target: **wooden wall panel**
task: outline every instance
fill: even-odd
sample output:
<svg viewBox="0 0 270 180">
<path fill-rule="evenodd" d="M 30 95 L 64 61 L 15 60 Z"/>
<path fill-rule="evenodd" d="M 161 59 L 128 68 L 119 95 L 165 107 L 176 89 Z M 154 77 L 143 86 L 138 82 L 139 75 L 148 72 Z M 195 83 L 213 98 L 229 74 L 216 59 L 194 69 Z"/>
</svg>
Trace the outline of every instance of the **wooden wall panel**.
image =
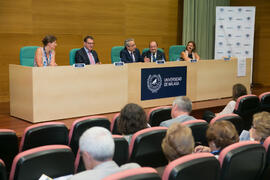
<svg viewBox="0 0 270 180">
<path fill-rule="evenodd" d="M 232 5 L 230 6 L 256 6 L 255 32 L 254 41 L 254 54 L 253 79 L 253 83 L 258 84 L 260 84 L 264 86 L 270 86 L 270 77 L 269 73 L 270 65 L 270 58 L 269 54 L 270 48 L 269 49 L 270 39 L 270 1 L 268 0 L 261 0 L 257 1 L 253 0 L 231 0 L 230 4 Z"/>
<path fill-rule="evenodd" d="M 100 59 L 103 64 L 111 63 L 110 53 L 113 46 L 123 45 L 124 40 L 131 37 L 135 39 L 137 47 L 142 51 L 142 49 L 148 47 L 149 41 L 154 40 L 158 41 L 160 47 L 164 49 L 167 56 L 170 45 L 177 44 L 179 36 L 178 25 L 179 21 L 178 12 L 179 4 L 179 0 L 150 0 L 146 1 L 142 0 L 113 0 L 103 0 L 99 1 L 91 0 L 23 0 L 15 0 L 11 1 L 1 1 L 0 4 L 0 67 L 0 102 L 4 102 L 9 101 L 8 64 L 19 64 L 19 51 L 22 46 L 42 45 L 41 40 L 47 34 L 52 34 L 57 37 L 56 60 L 58 65 L 69 65 L 69 51 L 74 48 L 79 48 L 83 46 L 83 38 L 87 35 L 92 35 L 95 39 L 95 49 L 98 53 Z"/>
</svg>

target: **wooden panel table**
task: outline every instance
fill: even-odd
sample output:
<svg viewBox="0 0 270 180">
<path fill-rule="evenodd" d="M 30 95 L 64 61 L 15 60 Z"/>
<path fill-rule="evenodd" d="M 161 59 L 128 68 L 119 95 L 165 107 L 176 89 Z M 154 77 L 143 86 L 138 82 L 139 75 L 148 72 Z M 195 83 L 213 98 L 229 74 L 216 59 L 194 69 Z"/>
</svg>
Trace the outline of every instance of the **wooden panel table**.
<svg viewBox="0 0 270 180">
<path fill-rule="evenodd" d="M 226 61 L 218 60 L 204 60 L 196 63 L 184 62 L 166 62 L 165 64 L 143 63 L 126 64 L 120 67 L 116 67 L 112 64 L 108 64 L 92 66 L 87 66 L 84 68 L 75 68 L 71 66 L 63 66 L 39 68 L 37 67 L 28 67 L 17 65 L 9 65 L 10 91 L 10 111 L 11 115 L 34 123 L 39 122 L 98 114 L 101 114 L 119 111 L 125 104 L 131 102 L 140 104 L 144 108 L 171 104 L 174 98 L 163 98 L 152 100 L 141 101 L 141 68 L 147 68 L 164 67 L 187 66 L 187 95 L 193 101 L 200 101 L 230 97 L 232 93 L 232 86 L 236 83 L 242 83 L 248 88 L 250 84 L 251 64 L 251 60 L 247 58 L 247 75 L 243 77 L 237 77 L 237 60 Z"/>
</svg>

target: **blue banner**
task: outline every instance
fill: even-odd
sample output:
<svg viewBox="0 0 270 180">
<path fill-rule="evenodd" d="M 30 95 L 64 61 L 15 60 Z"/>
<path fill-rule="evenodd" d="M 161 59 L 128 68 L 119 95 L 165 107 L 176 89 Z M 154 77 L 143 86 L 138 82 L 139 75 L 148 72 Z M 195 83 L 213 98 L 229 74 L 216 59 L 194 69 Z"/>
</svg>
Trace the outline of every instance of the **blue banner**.
<svg viewBox="0 0 270 180">
<path fill-rule="evenodd" d="M 141 69 L 141 100 L 148 100 L 161 98 L 165 98 L 179 96 L 186 96 L 186 78 L 187 68 L 186 66 L 183 66 L 179 67 L 175 67 L 153 68 L 147 68 Z"/>
</svg>

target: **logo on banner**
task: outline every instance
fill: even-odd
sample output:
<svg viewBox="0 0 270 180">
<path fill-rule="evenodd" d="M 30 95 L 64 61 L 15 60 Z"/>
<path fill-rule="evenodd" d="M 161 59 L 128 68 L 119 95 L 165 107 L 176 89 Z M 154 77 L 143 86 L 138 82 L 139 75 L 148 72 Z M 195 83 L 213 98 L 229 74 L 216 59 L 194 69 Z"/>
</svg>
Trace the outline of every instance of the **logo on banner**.
<svg viewBox="0 0 270 180">
<path fill-rule="evenodd" d="M 237 28 L 239 31 L 241 29 L 241 25 L 238 25 Z"/>
<path fill-rule="evenodd" d="M 223 45 L 223 42 L 220 42 L 218 43 L 220 47 L 221 46 Z"/>
<path fill-rule="evenodd" d="M 224 8 L 220 8 L 220 12 L 224 12 Z"/>
<path fill-rule="evenodd" d="M 237 42 L 236 45 L 239 46 L 240 46 L 240 42 Z"/>
<path fill-rule="evenodd" d="M 222 25 L 220 25 L 220 29 L 223 29 L 225 27 Z"/>
<path fill-rule="evenodd" d="M 233 18 L 231 17 L 229 17 L 229 19 L 231 22 Z"/>
<path fill-rule="evenodd" d="M 251 21 L 251 17 L 250 17 L 245 18 L 249 21 L 250 19 Z"/>
<path fill-rule="evenodd" d="M 245 54 L 248 55 L 249 53 L 249 51 L 245 51 Z"/>
<path fill-rule="evenodd" d="M 242 8 L 238 8 L 238 12 L 242 12 Z"/>
<path fill-rule="evenodd" d="M 228 34 L 228 37 L 231 38 L 232 36 L 232 34 Z"/>
<path fill-rule="evenodd" d="M 156 74 L 152 75 L 149 75 L 147 81 L 147 86 L 149 90 L 153 93 L 157 93 L 160 88 L 161 88 L 162 84 L 162 79 L 160 74 L 156 75 Z"/>
</svg>

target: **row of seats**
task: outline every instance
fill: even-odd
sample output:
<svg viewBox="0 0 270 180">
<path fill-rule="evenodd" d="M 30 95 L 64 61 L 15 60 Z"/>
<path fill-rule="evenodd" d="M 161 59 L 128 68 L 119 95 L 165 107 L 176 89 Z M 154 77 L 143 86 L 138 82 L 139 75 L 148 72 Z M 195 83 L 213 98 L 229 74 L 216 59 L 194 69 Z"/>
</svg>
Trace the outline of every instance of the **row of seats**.
<svg viewBox="0 0 270 180">
<path fill-rule="evenodd" d="M 236 143 L 231 145 L 227 147 L 222 150 L 218 159 L 213 155 L 209 153 L 197 153 L 184 156 L 177 159 L 169 163 L 166 167 L 163 174 L 162 179 L 165 180 L 190 180 L 196 179 L 219 180 L 264 180 L 269 179 L 270 175 L 270 161 L 269 157 L 270 153 L 269 149 L 270 143 L 270 137 L 264 142 L 264 147 L 258 142 L 252 141 L 248 141 Z M 127 170 L 107 177 L 105 180 L 128 179 L 160 179 L 157 174 L 156 170 L 149 168 L 140 168 L 135 170 Z"/>
<path fill-rule="evenodd" d="M 246 141 L 233 144 L 223 149 L 217 159 L 211 153 L 197 153 L 184 156 L 177 159 L 169 163 L 165 168 L 162 179 L 164 180 L 189 179 L 226 180 L 230 180 L 234 179 L 241 180 L 262 180 L 269 179 L 270 175 L 270 137 L 268 137 L 262 146 L 259 142 L 253 141 Z M 69 146 L 61 145 L 48 145 L 46 146 L 38 147 L 19 153 L 14 159 L 9 178 L 11 180 L 31 180 L 38 179 L 43 174 L 53 177 L 66 176 L 64 175 L 74 174 L 74 155 Z M 117 173 L 106 178 L 111 180 L 116 179 L 160 179 L 155 170 L 151 168 L 138 168 Z M 0 175 L 1 179 L 6 180 L 5 164 L 0 159 Z"/>
<path fill-rule="evenodd" d="M 34 66 L 34 60 L 36 49 L 39 47 L 37 46 L 25 46 L 20 49 L 20 64 L 26 66 Z M 171 61 L 175 61 L 179 59 L 180 58 L 180 54 L 185 48 L 185 46 L 183 45 L 174 45 L 169 47 L 169 60 Z M 125 47 L 123 46 L 113 46 L 111 50 L 111 61 L 112 63 L 121 61 L 120 60 L 120 51 Z M 69 54 L 69 61 L 70 65 L 73 65 L 75 62 L 75 54 L 79 49 L 80 48 L 71 49 L 71 50 Z M 144 48 L 146 49 L 143 49 L 142 53 L 145 52 L 149 50 L 149 48 Z M 161 51 L 164 52 L 164 50 L 160 48 L 157 48 Z"/>
<path fill-rule="evenodd" d="M 270 112 L 270 92 L 264 92 L 266 93 L 262 93 L 259 97 L 255 95 L 248 95 L 242 96 L 238 98 L 234 112 L 235 114 L 224 115 L 224 117 L 218 117 L 218 119 L 223 118 L 221 119 L 226 119 L 232 122 L 236 127 L 239 133 L 244 129 L 250 129 L 253 114 L 257 113 L 258 112 L 265 111 Z M 148 114 L 148 121 L 149 123 L 152 127 L 157 126 L 163 121 L 171 119 L 171 106 L 162 106 L 151 109 Z M 117 133 L 116 128 L 111 131 Z M 113 119 L 112 123 L 111 127 L 114 123 L 113 122 L 116 119 Z"/>
</svg>

